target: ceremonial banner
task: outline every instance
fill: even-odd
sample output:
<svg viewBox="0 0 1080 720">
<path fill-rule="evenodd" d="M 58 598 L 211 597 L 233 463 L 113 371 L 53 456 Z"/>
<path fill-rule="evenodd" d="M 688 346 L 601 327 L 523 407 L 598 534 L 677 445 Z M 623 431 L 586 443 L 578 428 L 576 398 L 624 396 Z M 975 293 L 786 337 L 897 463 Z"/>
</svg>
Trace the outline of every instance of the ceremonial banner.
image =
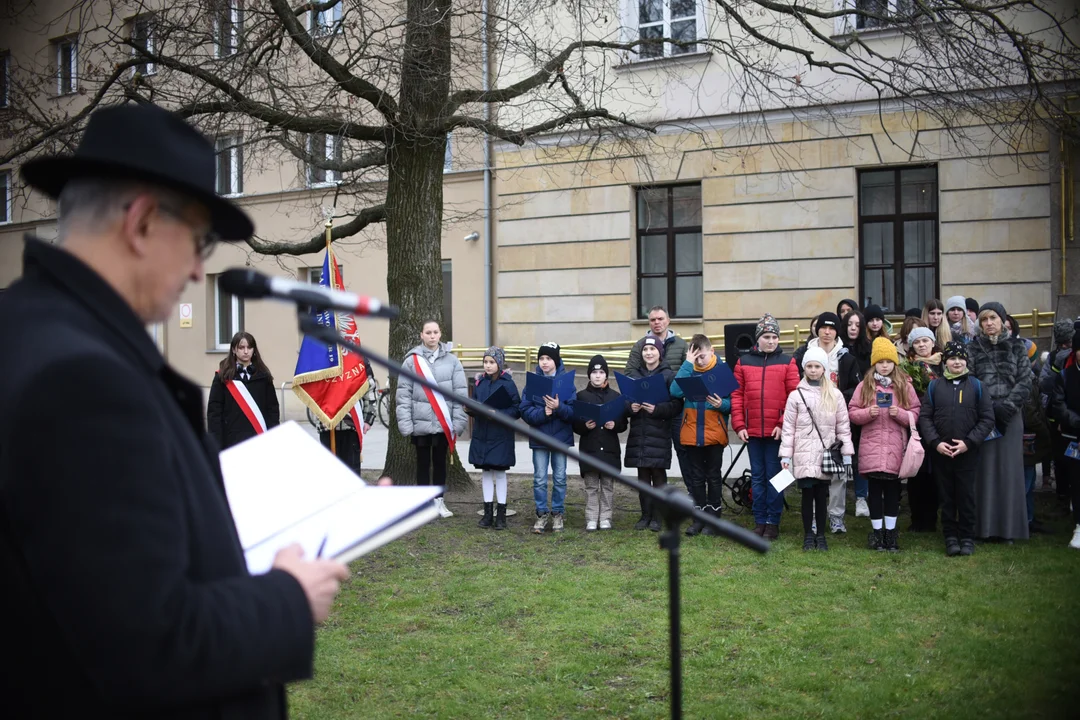
<svg viewBox="0 0 1080 720">
<path fill-rule="evenodd" d="M 368 379 L 363 361 L 357 354 L 336 345 L 329 345 L 305 336 L 301 345 L 293 380 L 293 391 L 327 428 L 335 428 L 347 414 L 351 413 L 362 447 L 363 441 L 362 421 L 354 410 L 356 404 L 368 389 Z M 351 314 L 326 310 L 315 314 L 315 318 L 320 325 L 334 328 L 349 340 L 359 343 L 355 320 Z M 328 242 L 319 285 L 333 289 L 344 290 L 343 282 L 332 248 Z"/>
</svg>

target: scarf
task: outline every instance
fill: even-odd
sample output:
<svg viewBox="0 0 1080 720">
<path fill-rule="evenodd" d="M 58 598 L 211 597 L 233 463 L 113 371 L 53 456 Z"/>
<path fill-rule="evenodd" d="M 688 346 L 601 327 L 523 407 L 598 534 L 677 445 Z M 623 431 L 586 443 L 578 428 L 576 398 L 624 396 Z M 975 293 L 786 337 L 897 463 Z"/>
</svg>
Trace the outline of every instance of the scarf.
<svg viewBox="0 0 1080 720">
<path fill-rule="evenodd" d="M 821 379 L 816 380 L 812 380 L 806 377 L 807 384 L 812 387 L 820 387 L 821 383 Z"/>
<path fill-rule="evenodd" d="M 884 388 L 888 388 L 891 387 L 893 380 L 889 377 L 883 376 L 875 372 L 874 375 L 875 381 Z"/>
<path fill-rule="evenodd" d="M 940 365 L 942 361 L 942 355 L 940 352 L 934 353 L 929 356 L 925 357 L 916 356 L 914 361 L 926 365 Z"/>
<path fill-rule="evenodd" d="M 966 368 L 958 373 L 954 373 L 946 368 L 943 372 L 945 378 L 949 380 L 955 380 L 960 378 L 968 374 L 969 370 Z"/>
</svg>

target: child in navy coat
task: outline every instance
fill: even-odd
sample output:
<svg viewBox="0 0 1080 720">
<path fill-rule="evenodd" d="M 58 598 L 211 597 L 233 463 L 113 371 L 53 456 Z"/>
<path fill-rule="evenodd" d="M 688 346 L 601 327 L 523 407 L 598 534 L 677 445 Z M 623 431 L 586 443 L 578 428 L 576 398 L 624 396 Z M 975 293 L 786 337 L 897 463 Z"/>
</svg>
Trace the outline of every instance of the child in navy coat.
<svg viewBox="0 0 1080 720">
<path fill-rule="evenodd" d="M 507 470 L 515 465 L 515 432 L 511 429 L 502 427 L 481 417 L 475 417 L 469 452 L 469 462 L 481 471 L 484 505 L 484 514 L 479 523 L 479 527 L 493 527 L 497 530 L 506 529 Z M 483 359 L 484 373 L 477 376 L 473 396 L 478 402 L 484 402 L 501 388 L 505 388 L 511 400 L 511 406 L 497 410 L 513 421 L 520 417 L 520 395 L 509 371 L 505 367 L 505 353 L 501 348 L 493 346 L 486 351 Z M 497 512 L 493 518 L 493 503 L 497 498 Z"/>
<path fill-rule="evenodd" d="M 564 528 L 567 456 L 563 453 L 549 451 L 546 447 L 530 441 L 533 456 L 534 474 L 534 497 L 537 518 L 532 531 L 540 535 L 544 532 L 549 521 L 553 532 L 561 532 Z M 575 444 L 572 426 L 573 408 L 576 392 L 571 392 L 568 397 L 524 398 L 521 404 L 521 414 L 525 422 L 570 448 Z M 559 344 L 552 342 L 542 344 L 538 351 L 538 373 L 552 378 L 564 371 Z M 548 497 L 547 474 L 549 462 L 552 470 L 552 488 L 549 506 Z"/>
</svg>

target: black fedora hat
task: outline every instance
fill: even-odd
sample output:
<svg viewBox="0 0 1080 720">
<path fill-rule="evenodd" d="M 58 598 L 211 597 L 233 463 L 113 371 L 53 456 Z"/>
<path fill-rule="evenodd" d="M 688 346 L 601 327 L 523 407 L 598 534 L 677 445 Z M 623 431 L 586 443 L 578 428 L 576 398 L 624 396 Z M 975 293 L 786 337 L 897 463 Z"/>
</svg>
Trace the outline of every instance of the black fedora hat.
<svg viewBox="0 0 1080 720">
<path fill-rule="evenodd" d="M 250 238 L 255 227 L 249 217 L 236 205 L 216 194 L 214 148 L 202 134 L 173 114 L 157 106 L 127 104 L 100 109 L 92 113 L 75 154 L 37 158 L 22 165 L 22 176 L 28 185 L 56 199 L 68 181 L 74 178 L 94 177 L 145 180 L 180 192 L 205 206 L 210 213 L 212 230 L 223 239 L 237 240 Z"/>
</svg>

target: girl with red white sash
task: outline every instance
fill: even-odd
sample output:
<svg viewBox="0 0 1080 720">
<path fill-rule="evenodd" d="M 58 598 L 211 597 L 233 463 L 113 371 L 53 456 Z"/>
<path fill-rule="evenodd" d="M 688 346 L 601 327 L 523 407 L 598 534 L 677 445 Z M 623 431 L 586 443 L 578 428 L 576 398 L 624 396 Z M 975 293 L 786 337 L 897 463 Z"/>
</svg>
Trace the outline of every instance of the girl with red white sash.
<svg viewBox="0 0 1080 720">
<path fill-rule="evenodd" d="M 209 431 L 223 450 L 279 425 L 279 405 L 271 373 L 260 355 L 254 336 L 245 332 L 239 332 L 232 338 L 228 355 L 223 359 L 211 385 L 207 410 L 207 423 Z"/>
<path fill-rule="evenodd" d="M 458 436 L 465 431 L 467 417 L 463 406 L 446 399 L 442 395 L 413 382 L 404 376 L 399 376 L 395 400 L 396 416 L 398 428 L 402 435 L 411 437 L 417 456 L 416 485 L 445 485 L 447 454 L 453 451 Z M 403 364 L 404 368 L 438 384 L 442 389 L 467 396 L 467 382 L 463 368 L 457 358 L 441 340 L 441 330 L 437 321 L 428 319 L 423 325 L 420 335 L 422 343 L 407 353 Z M 443 518 L 453 516 L 441 497 L 435 501 Z"/>
</svg>

